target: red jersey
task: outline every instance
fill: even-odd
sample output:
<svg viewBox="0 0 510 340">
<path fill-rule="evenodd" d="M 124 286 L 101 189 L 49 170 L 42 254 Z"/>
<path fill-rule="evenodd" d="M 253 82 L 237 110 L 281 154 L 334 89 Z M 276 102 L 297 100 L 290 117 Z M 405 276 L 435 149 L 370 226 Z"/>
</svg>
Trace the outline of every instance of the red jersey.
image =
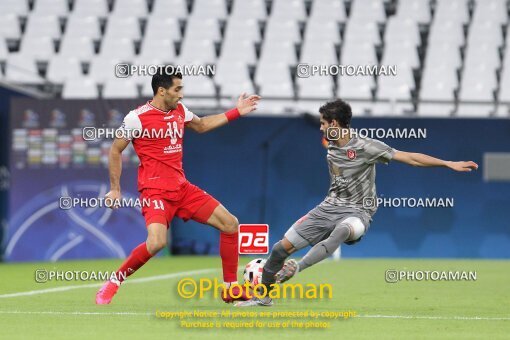
<svg viewBox="0 0 510 340">
<path fill-rule="evenodd" d="M 121 129 L 126 140 L 131 140 L 135 151 L 140 161 L 138 172 L 138 188 L 140 192 L 146 188 L 154 188 L 172 191 L 178 190 L 182 184 L 187 181 L 182 167 L 182 146 L 185 124 L 193 119 L 194 115 L 180 102 L 176 109 L 166 112 L 152 106 L 150 101 L 136 109 L 129 112 L 124 119 Z"/>
</svg>

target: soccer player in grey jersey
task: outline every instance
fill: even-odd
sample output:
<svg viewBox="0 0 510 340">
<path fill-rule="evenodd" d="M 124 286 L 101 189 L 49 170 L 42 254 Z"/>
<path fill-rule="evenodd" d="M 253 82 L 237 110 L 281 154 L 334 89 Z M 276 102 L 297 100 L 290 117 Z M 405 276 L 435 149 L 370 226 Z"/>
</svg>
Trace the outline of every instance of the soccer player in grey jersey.
<svg viewBox="0 0 510 340">
<path fill-rule="evenodd" d="M 262 281 L 269 293 L 272 284 L 285 282 L 299 272 L 329 257 L 342 243 L 351 244 L 358 242 L 366 232 L 377 209 L 375 181 L 376 170 L 375 165 L 379 163 L 387 164 L 391 159 L 414 166 L 427 167 L 446 167 L 456 171 L 467 172 L 478 168 L 477 164 L 471 161 L 463 161 L 457 162 L 441 160 L 424 154 L 398 151 L 380 141 L 368 138 L 358 138 L 350 132 L 352 114 L 350 105 L 342 100 L 325 103 L 320 109 L 320 129 L 328 141 L 327 159 L 329 167 L 331 182 L 327 197 L 317 206 L 292 225 L 283 238 L 274 245 L 263 270 Z M 250 300 L 237 303 L 236 306 L 272 306 L 272 299 L 267 295 L 260 299 L 256 297 Z M 294 260 L 284 261 L 294 252 L 308 246 L 313 246 L 300 262 Z"/>
</svg>

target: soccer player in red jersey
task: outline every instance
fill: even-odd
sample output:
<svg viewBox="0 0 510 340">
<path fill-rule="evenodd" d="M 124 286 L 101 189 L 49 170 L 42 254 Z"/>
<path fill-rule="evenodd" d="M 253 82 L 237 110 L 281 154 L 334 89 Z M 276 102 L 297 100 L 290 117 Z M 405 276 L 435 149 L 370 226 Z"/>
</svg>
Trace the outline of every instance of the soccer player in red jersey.
<svg viewBox="0 0 510 340">
<path fill-rule="evenodd" d="M 166 74 L 161 67 L 159 72 L 152 77 L 153 99 L 127 114 L 122 125 L 123 138 L 115 138 L 111 148 L 109 158 L 109 170 L 111 189 L 106 196 L 115 201 L 121 198 L 120 178 L 122 165 L 121 154 L 131 140 L 140 161 L 138 173 L 138 190 L 141 194 L 141 201 L 149 201 L 151 205 L 143 206 L 142 211 L 146 223 L 148 234 L 147 240 L 136 247 L 118 269 L 115 278 L 106 282 L 96 295 L 96 304 L 109 304 L 126 276 L 131 275 L 167 244 L 167 229 L 173 217 L 177 216 L 186 221 L 190 219 L 215 227 L 220 231 L 220 254 L 222 262 L 224 280 L 226 288 L 237 282 L 238 254 L 238 219 L 210 195 L 187 180 L 182 167 L 182 143 L 184 126 L 200 133 L 211 131 L 255 110 L 260 97 L 256 95 L 247 96 L 243 93 L 238 99 L 236 108 L 223 113 L 200 118 L 187 109 L 181 102 L 183 95 L 183 85 L 181 73 Z M 222 297 L 225 302 L 233 302 L 235 297 L 242 295 L 237 299 L 246 300 L 246 293 L 238 290 L 243 287 L 235 285 L 232 290 L 232 296 L 223 292 Z"/>
</svg>

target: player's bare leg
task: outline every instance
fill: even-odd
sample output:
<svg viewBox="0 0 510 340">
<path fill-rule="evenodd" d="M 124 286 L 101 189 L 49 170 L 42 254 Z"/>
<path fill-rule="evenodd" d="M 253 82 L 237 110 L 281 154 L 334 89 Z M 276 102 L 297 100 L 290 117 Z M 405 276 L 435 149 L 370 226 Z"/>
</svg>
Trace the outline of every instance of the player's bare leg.
<svg viewBox="0 0 510 340">
<path fill-rule="evenodd" d="M 152 223 L 147 226 L 148 234 L 147 240 L 135 248 L 115 273 L 115 277 L 105 283 L 96 295 L 96 304 L 109 304 L 123 281 L 141 267 L 158 252 L 166 246 L 167 242 L 167 229 L 166 225 L 159 223 Z"/>
<path fill-rule="evenodd" d="M 220 204 L 215 209 L 207 221 L 207 224 L 216 228 L 221 232 L 220 237 L 220 254 L 222 262 L 224 284 L 227 289 L 233 284 L 237 284 L 237 273 L 239 256 L 238 255 L 238 227 L 239 223 L 236 217 L 229 212 L 224 206 Z M 236 300 L 247 300 L 246 292 L 244 292 L 241 288 L 234 287 L 232 290 L 232 296 L 228 295 L 226 289 L 222 294 L 222 298 L 225 302 L 230 303 Z"/>
</svg>

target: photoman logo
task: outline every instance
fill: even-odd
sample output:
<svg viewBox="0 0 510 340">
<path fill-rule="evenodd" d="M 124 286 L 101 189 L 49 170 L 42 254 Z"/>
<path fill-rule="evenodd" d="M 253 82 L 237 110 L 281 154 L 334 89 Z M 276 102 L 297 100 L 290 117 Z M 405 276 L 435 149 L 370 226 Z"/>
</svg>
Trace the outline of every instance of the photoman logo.
<svg viewBox="0 0 510 340">
<path fill-rule="evenodd" d="M 239 224 L 239 254 L 267 254 L 269 251 L 269 225 L 265 224 Z"/>
</svg>

